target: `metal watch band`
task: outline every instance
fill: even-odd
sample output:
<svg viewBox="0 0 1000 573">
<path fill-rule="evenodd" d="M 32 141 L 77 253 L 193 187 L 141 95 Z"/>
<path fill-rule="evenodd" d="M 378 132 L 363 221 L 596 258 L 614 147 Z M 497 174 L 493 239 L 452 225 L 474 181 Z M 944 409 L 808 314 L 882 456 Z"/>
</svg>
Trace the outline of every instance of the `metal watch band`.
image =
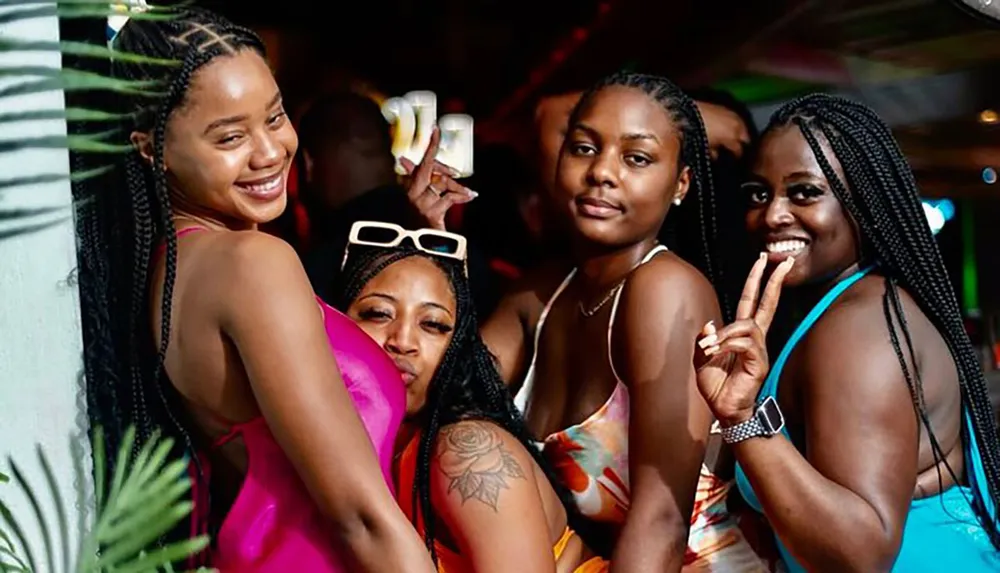
<svg viewBox="0 0 1000 573">
<path fill-rule="evenodd" d="M 773 397 L 767 396 L 758 406 L 751 418 L 743 422 L 721 430 L 721 435 L 726 444 L 735 444 L 756 437 L 769 437 L 779 433 L 784 426 L 784 419 L 779 407 Z"/>
</svg>

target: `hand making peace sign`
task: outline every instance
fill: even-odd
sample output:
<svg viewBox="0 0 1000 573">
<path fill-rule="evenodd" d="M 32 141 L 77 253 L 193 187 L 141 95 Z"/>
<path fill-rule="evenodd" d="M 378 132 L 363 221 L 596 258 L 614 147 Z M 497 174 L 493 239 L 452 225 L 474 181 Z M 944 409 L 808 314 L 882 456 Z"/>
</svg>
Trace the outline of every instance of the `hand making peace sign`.
<svg viewBox="0 0 1000 573">
<path fill-rule="evenodd" d="M 752 417 L 756 408 L 757 395 L 769 371 L 769 364 L 766 347 L 766 336 L 777 307 L 783 282 L 795 262 L 791 257 L 776 267 L 766 285 L 758 303 L 758 296 L 767 261 L 767 256 L 763 253 L 751 270 L 739 302 L 735 322 L 717 331 L 711 321 L 705 325 L 696 349 L 695 362 L 698 386 L 710 409 L 723 426 L 730 426 L 744 421 Z"/>
<path fill-rule="evenodd" d="M 406 158 L 401 158 L 400 162 L 409 175 L 406 185 L 409 201 L 424 220 L 423 224 L 431 228 L 445 230 L 445 215 L 452 205 L 466 203 L 478 196 L 475 192 L 457 183 L 452 177 L 453 171 L 445 165 L 435 160 L 439 147 L 441 137 L 439 128 L 435 126 L 432 132 L 429 143 L 420 164 L 416 166 Z"/>
</svg>

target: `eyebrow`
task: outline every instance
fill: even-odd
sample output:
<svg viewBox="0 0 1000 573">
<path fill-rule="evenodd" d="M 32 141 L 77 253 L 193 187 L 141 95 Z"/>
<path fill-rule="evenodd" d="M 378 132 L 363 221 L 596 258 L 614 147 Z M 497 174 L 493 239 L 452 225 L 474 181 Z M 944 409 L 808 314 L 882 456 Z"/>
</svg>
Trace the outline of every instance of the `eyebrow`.
<svg viewBox="0 0 1000 573">
<path fill-rule="evenodd" d="M 790 180 L 801 179 L 808 179 L 817 180 L 821 178 L 822 176 L 816 173 L 809 171 L 801 171 L 801 170 L 789 174 L 785 176 L 782 180 L 786 182 Z"/>
<path fill-rule="evenodd" d="M 659 143 L 659 139 L 655 134 L 647 132 L 635 132 L 633 133 L 627 133 L 620 137 L 626 141 L 651 141 Z M 572 127 L 574 129 L 578 129 L 585 132 L 590 136 L 596 139 L 600 139 L 600 135 L 596 129 L 584 123 L 578 123 Z"/>
<path fill-rule="evenodd" d="M 370 293 L 359 298 L 358 302 L 371 298 L 377 298 L 396 303 L 399 300 L 388 294 L 376 292 L 377 293 Z M 421 303 L 421 307 L 429 307 L 438 309 L 446 313 L 451 317 L 453 313 L 448 308 L 438 303 L 428 301 Z"/>
<path fill-rule="evenodd" d="M 221 118 L 210 123 L 204 130 L 204 134 L 207 134 L 220 127 L 239 123 L 249 118 L 245 115 L 238 115 Z M 270 109 L 281 103 L 282 96 L 279 91 L 270 101 L 264 109 Z"/>
</svg>

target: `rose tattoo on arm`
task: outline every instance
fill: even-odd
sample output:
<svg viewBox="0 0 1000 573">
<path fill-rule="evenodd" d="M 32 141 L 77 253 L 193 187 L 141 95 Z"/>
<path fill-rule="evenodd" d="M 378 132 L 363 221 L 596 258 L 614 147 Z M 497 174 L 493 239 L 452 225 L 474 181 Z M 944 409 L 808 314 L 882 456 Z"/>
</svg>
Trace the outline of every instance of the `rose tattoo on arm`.
<svg viewBox="0 0 1000 573">
<path fill-rule="evenodd" d="M 447 493 L 456 491 L 460 494 L 463 506 L 468 499 L 474 499 L 487 505 L 496 511 L 501 490 L 509 489 L 508 479 L 526 479 L 523 469 L 514 457 L 503 445 L 503 440 L 494 426 L 488 423 L 475 421 L 466 421 L 441 431 L 438 439 L 437 456 L 439 468 L 449 481 Z"/>
</svg>

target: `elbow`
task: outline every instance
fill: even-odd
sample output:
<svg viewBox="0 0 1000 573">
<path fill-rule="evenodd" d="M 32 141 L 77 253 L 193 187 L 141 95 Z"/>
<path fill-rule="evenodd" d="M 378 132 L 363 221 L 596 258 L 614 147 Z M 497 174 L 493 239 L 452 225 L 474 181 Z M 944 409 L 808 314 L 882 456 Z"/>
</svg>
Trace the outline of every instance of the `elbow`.
<svg viewBox="0 0 1000 573">
<path fill-rule="evenodd" d="M 690 525 L 689 521 L 685 520 L 674 512 L 648 512 L 644 515 L 637 515 L 636 509 L 631 509 L 621 537 L 639 541 L 639 546 L 645 546 L 647 540 L 663 549 L 665 554 L 683 556 L 687 549 Z"/>
<path fill-rule="evenodd" d="M 356 555 L 378 546 L 386 540 L 391 539 L 397 534 L 394 530 L 400 526 L 404 520 L 394 518 L 391 508 L 379 503 L 363 502 L 334 508 L 327 512 L 327 520 L 334 543 L 348 554 Z"/>
<path fill-rule="evenodd" d="M 880 531 L 870 535 L 860 535 L 847 542 L 839 543 L 834 540 L 833 555 L 820 555 L 815 558 L 812 566 L 806 566 L 807 570 L 842 573 L 889 573 L 892 569 L 900 549 L 901 539 L 897 536 L 885 531 Z"/>
</svg>

